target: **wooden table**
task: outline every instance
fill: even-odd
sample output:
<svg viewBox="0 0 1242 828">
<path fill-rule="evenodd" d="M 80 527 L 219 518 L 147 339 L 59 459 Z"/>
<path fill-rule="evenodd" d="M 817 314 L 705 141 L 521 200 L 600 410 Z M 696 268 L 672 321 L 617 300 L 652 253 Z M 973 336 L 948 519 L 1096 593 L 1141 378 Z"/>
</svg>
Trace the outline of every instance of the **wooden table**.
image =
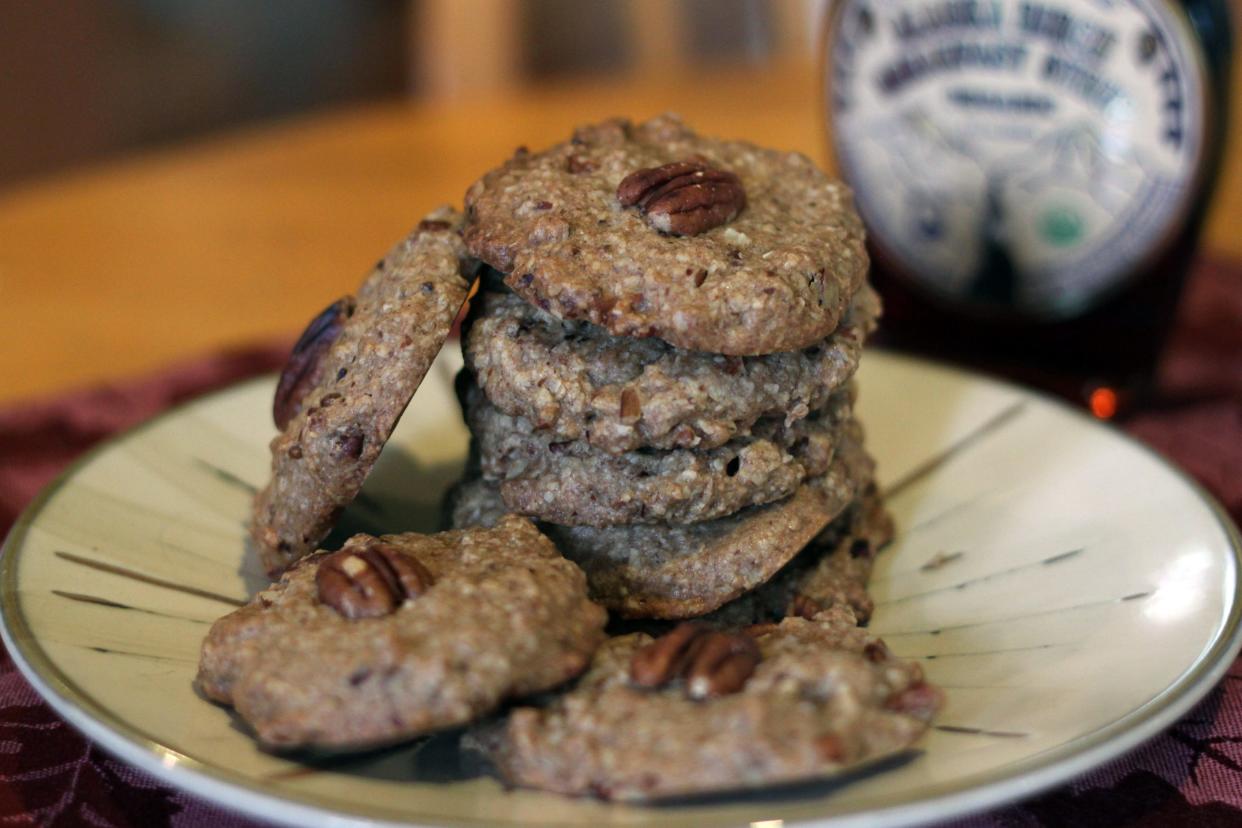
<svg viewBox="0 0 1242 828">
<path fill-rule="evenodd" d="M 426 211 L 439 203 L 456 202 L 478 174 L 508 156 L 517 145 L 543 146 L 562 139 L 573 125 L 620 112 L 641 118 L 669 108 L 680 112 L 701 131 L 800 150 L 828 163 L 816 67 L 799 63 L 758 69 L 587 82 L 526 91 L 506 98 L 455 104 L 391 104 L 336 111 L 147 154 L 38 183 L 0 196 L 0 296 L 9 319 L 0 353 L 0 401 L 131 375 L 173 360 L 219 348 L 294 334 L 315 311 L 354 287 L 369 266 Z M 1235 227 L 1242 214 L 1242 142 L 1233 142 L 1206 232 L 1206 248 L 1242 258 L 1242 236 Z M 1242 87 L 1234 82 L 1233 136 L 1242 120 Z"/>
</svg>

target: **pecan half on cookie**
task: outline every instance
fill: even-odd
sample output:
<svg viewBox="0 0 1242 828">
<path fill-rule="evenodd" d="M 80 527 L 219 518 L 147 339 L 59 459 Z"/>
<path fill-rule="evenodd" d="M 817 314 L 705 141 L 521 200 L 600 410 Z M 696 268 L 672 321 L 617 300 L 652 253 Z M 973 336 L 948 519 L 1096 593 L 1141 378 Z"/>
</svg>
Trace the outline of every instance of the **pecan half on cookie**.
<svg viewBox="0 0 1242 828">
<path fill-rule="evenodd" d="M 325 558 L 316 572 L 316 584 L 319 601 L 331 607 L 343 616 L 351 619 L 379 617 L 393 612 L 402 604 L 425 593 L 434 583 L 434 577 L 416 558 L 393 545 L 368 539 L 357 546 L 347 547 Z"/>
<path fill-rule="evenodd" d="M 644 652 L 656 652 L 659 664 L 677 664 L 677 655 L 690 649 L 673 634 L 655 642 L 642 633 L 613 637 L 597 652 L 589 671 L 567 692 L 538 707 L 517 707 L 500 723 L 475 728 L 466 746 L 485 751 L 509 784 L 608 799 L 649 800 L 816 779 L 836 775 L 856 765 L 904 751 L 923 734 L 942 701 L 938 690 L 925 682 L 919 664 L 896 658 L 862 628 L 846 608 L 835 608 L 812 619 L 792 618 L 747 633 L 695 633 L 688 637 L 726 653 L 733 641 L 747 640 L 755 658 L 731 656 L 754 670 L 736 690 L 710 698 L 688 698 L 683 689 L 672 684 L 656 688 L 636 686 L 631 668 Z"/>
<path fill-rule="evenodd" d="M 630 666 L 630 679 L 638 686 L 658 688 L 680 678 L 684 679 L 686 696 L 695 699 L 711 698 L 740 691 L 760 660 L 760 653 L 753 639 L 745 635 L 718 631 L 696 622 L 683 622 L 667 634 L 634 652 Z"/>
<path fill-rule="evenodd" d="M 277 428 L 283 430 L 300 410 L 303 399 L 320 382 L 325 355 L 333 342 L 337 339 L 344 323 L 354 312 L 355 302 L 352 296 L 346 296 L 329 305 L 310 322 L 295 344 L 288 360 L 282 371 L 274 397 L 273 408 L 273 419 Z"/>
<path fill-rule="evenodd" d="M 620 336 L 657 337 L 680 348 L 740 357 L 794 351 L 820 343 L 837 328 L 852 298 L 863 284 L 867 265 L 862 222 L 853 209 L 851 192 L 800 154 L 699 135 L 674 116 L 664 115 L 636 125 L 618 119 L 577 130 L 571 140 L 548 149 L 516 156 L 478 180 L 466 193 L 467 222 L 462 235 L 471 253 L 506 275 L 506 284 L 527 301 L 559 319 L 590 321 Z"/>
<path fill-rule="evenodd" d="M 739 214 L 746 204 L 746 194 L 741 182 L 734 173 L 712 167 L 703 159 L 693 159 L 639 170 L 627 176 L 618 186 L 617 199 L 623 207 L 637 206 L 656 230 L 674 235 L 693 236 L 729 222 Z"/>
<path fill-rule="evenodd" d="M 202 647 L 197 684 L 208 698 L 231 704 L 264 744 L 276 748 L 308 747 L 362 748 L 411 738 L 442 728 L 462 725 L 495 709 L 506 698 L 545 691 L 581 673 L 604 637 L 605 611 L 588 599 L 586 578 L 528 520 L 507 515 L 493 529 L 351 538 L 339 552 L 314 554 L 288 569 L 280 581 L 213 625 Z"/>
</svg>

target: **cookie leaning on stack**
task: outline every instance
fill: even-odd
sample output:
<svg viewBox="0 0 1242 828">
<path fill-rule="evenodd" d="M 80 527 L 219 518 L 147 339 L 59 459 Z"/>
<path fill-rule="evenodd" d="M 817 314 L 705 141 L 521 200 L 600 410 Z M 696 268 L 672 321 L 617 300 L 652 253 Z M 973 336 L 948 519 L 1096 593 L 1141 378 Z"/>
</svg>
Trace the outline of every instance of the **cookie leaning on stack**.
<svg viewBox="0 0 1242 828">
<path fill-rule="evenodd" d="M 233 704 L 268 747 L 362 748 L 474 722 L 470 739 L 511 783 L 606 798 L 651 799 L 816 778 L 907 748 L 926 728 L 941 699 L 914 664 L 903 663 L 860 627 L 873 609 L 865 588 L 874 555 L 892 535 L 853 410 L 857 361 L 880 310 L 866 282 L 862 230 L 846 190 L 800 155 L 698 136 L 673 116 L 635 125 L 618 119 L 578 130 L 571 141 L 534 155 L 525 150 L 469 188 L 465 217 L 445 207 L 431 215 L 375 267 L 357 294 L 332 304 L 301 337 L 277 387 L 271 482 L 256 496 L 250 534 L 256 551 L 278 583 L 214 626 L 203 646 L 198 685 L 212 699 Z M 338 552 L 314 551 L 356 495 L 480 274 L 463 341 L 466 365 L 457 388 L 474 441 L 465 476 L 446 504 L 453 530 L 437 535 L 354 536 Z M 611 611 L 615 635 L 606 641 L 601 604 Z"/>
</svg>

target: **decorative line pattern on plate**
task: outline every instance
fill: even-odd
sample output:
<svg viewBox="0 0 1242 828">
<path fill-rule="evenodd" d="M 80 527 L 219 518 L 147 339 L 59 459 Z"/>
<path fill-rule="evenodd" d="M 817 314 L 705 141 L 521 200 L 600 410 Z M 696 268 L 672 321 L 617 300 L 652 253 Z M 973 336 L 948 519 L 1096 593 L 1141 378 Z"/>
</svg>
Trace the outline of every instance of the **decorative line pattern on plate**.
<svg viewBox="0 0 1242 828">
<path fill-rule="evenodd" d="M 247 601 L 234 598 L 198 588 L 164 580 L 112 564 L 88 558 L 57 549 L 54 554 L 58 557 L 76 564 L 148 584 L 224 603 L 234 607 L 243 607 Z"/>
<path fill-rule="evenodd" d="M 208 471 L 222 481 L 239 489 L 251 495 L 257 493 L 258 487 L 248 482 L 234 474 L 201 458 L 193 457 L 194 463 Z"/>
<path fill-rule="evenodd" d="M 935 653 L 918 655 L 914 654 L 900 653 L 901 657 L 925 660 L 933 660 L 949 658 L 989 656 L 993 655 L 1049 649 L 1064 648 L 1069 644 L 1049 643 L 1029 646 L 976 651 Z"/>
<path fill-rule="evenodd" d="M 1085 548 L 1078 548 L 1036 561 L 968 579 L 952 584 L 934 589 L 876 602 L 876 607 L 895 604 L 914 599 L 945 592 L 963 589 L 974 584 L 986 582 L 993 579 L 1004 577 L 1029 569 L 1054 564 L 1068 560 L 1084 552 Z"/>
<path fill-rule="evenodd" d="M 975 429 L 957 440 L 942 451 L 920 464 L 887 487 L 881 496 L 890 500 L 896 497 L 915 483 L 921 480 L 983 439 L 1008 424 L 1026 409 L 1027 401 L 1019 400 L 995 414 Z"/>
<path fill-rule="evenodd" d="M 940 552 L 919 567 L 918 572 L 928 572 L 935 571 L 942 568 L 948 564 L 964 558 L 965 552 L 961 551 L 956 551 L 952 553 Z"/>
<path fill-rule="evenodd" d="M 155 616 L 204 625 L 211 623 L 210 621 L 192 618 L 129 605 L 98 596 L 53 589 L 52 594 L 69 600 L 123 610 L 138 612 Z"/>
<path fill-rule="evenodd" d="M 873 575 L 869 580 L 869 584 L 874 585 L 878 583 L 913 576 L 919 576 L 936 571 L 950 564 L 962 560 L 966 554 L 962 549 L 949 553 L 941 551 L 936 553 L 924 563 L 915 568 L 911 568 L 893 571 L 882 574 Z M 910 532 L 906 531 L 901 534 L 907 538 Z"/>
<path fill-rule="evenodd" d="M 117 655 L 157 661 L 191 664 L 197 665 L 197 659 L 187 659 L 115 649 L 99 646 L 88 646 L 87 649 L 100 653 L 110 655 Z"/>
<path fill-rule="evenodd" d="M 944 632 L 989 625 L 1020 621 L 1042 616 L 1093 608 L 1150 597 L 1153 592 L 1147 591 L 1114 598 L 1109 598 L 1061 608 L 1055 608 L 1022 614 L 982 620 L 922 630 L 883 631 L 881 634 L 886 638 L 903 636 L 926 635 L 939 635 Z"/>
<path fill-rule="evenodd" d="M 939 724 L 932 727 L 935 729 L 947 733 L 988 736 L 999 738 L 1027 738 L 1031 734 L 1022 732 L 992 730 L 969 726 Z"/>
<path fill-rule="evenodd" d="M 904 532 L 907 537 L 933 527 L 946 520 L 963 513 L 967 513 L 993 492 L 981 492 L 966 500 L 945 508 L 940 511 L 922 519 L 908 527 Z"/>
</svg>

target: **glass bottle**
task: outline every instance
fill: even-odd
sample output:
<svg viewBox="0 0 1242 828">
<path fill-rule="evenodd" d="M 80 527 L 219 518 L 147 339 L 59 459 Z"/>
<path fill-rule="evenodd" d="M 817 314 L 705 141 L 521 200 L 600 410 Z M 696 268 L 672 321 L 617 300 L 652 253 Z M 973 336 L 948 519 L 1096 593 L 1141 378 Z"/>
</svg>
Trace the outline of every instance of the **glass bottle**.
<svg viewBox="0 0 1242 828">
<path fill-rule="evenodd" d="M 1232 42 L 1226 0 L 837 0 L 827 18 L 824 42 L 825 97 L 834 153 L 868 228 L 873 280 L 885 298 L 884 342 L 999 370 L 1088 400 L 1100 415 L 1112 415 L 1116 401 L 1141 393 L 1150 380 L 1168 331 L 1212 192 L 1223 149 Z"/>
</svg>

